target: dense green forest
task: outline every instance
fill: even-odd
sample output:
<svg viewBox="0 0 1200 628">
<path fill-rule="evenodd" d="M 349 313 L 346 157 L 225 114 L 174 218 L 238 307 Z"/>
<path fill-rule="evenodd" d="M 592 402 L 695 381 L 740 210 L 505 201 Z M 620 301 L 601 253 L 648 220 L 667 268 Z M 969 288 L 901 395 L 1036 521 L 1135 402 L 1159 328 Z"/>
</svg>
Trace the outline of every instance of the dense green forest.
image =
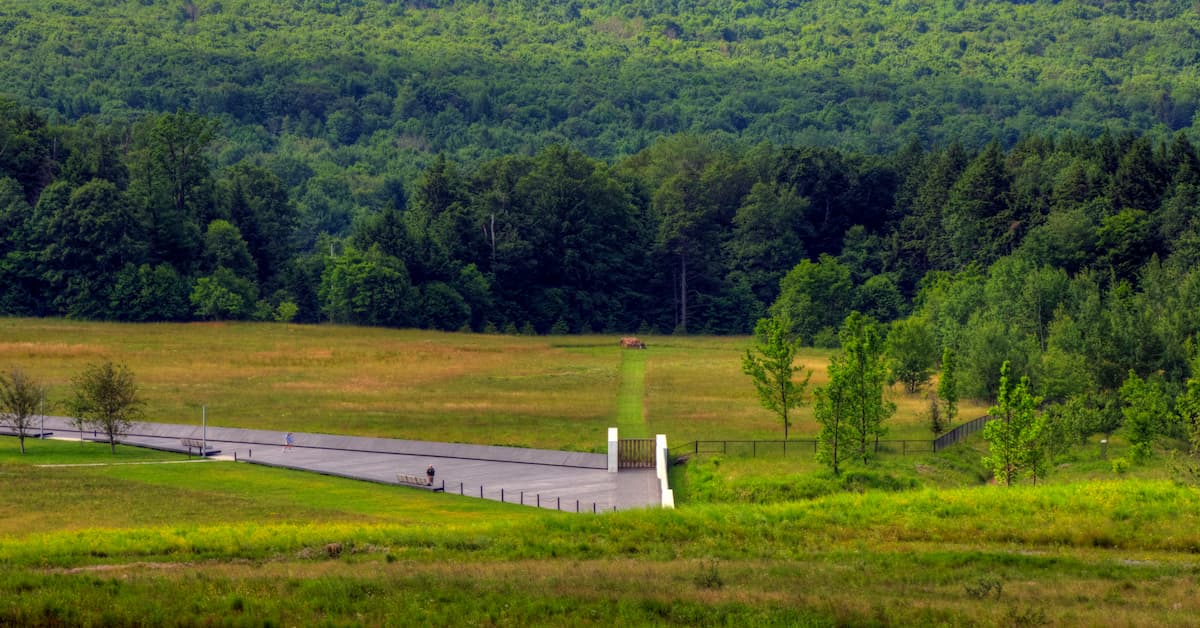
<svg viewBox="0 0 1200 628">
<path fill-rule="evenodd" d="M 0 92 L 56 116 L 120 121 L 149 112 L 189 111 L 221 119 L 229 131 L 216 153 L 221 166 L 264 152 L 344 167 L 355 164 L 364 178 L 414 177 L 413 166 L 442 151 L 458 162 L 475 161 L 565 144 L 605 161 L 635 154 L 661 136 L 686 133 L 784 145 L 822 145 L 875 153 L 896 150 L 914 136 L 930 147 L 958 142 L 975 149 L 996 138 L 1009 148 L 1019 137 L 1075 131 L 1093 138 L 1106 130 L 1166 133 L 1192 127 L 1200 90 L 1200 18 L 1193 3 L 1180 0 L 1017 2 L 951 0 L 690 2 L 593 0 L 492 2 L 476 0 L 8 0 L 0 9 Z"/>
<path fill-rule="evenodd" d="M 855 309 L 928 341 L 930 357 L 950 348 L 959 356 L 965 393 L 990 397 L 1003 360 L 1052 400 L 1119 387 L 1130 372 L 1176 387 L 1190 374 L 1200 297 L 1200 160 L 1191 139 L 1199 86 L 1200 13 L 1184 2 L 698 2 L 418 2 L 13 0 L 0 13 L 0 314 L 124 320 L 260 319 L 534 333 L 624 332 L 745 333 L 766 313 L 784 314 L 806 344 L 836 345 L 838 326 Z"/>
</svg>

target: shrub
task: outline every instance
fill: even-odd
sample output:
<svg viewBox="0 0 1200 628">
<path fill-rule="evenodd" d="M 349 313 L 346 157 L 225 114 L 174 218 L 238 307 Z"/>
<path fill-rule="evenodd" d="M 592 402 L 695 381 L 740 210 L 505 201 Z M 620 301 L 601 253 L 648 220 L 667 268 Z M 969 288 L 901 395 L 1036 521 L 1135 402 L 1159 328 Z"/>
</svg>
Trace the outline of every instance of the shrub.
<svg viewBox="0 0 1200 628">
<path fill-rule="evenodd" d="M 1130 466 L 1130 462 L 1124 457 L 1113 458 L 1111 462 L 1111 467 L 1114 473 L 1123 474 L 1127 472 Z"/>
</svg>

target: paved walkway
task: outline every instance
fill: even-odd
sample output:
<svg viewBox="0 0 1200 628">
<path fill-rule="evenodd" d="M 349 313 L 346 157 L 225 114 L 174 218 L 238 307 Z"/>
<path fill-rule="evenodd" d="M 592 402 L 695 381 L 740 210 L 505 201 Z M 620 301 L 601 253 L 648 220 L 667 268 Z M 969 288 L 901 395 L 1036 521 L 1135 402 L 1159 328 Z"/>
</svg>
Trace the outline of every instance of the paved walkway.
<svg viewBox="0 0 1200 628">
<path fill-rule="evenodd" d="M 120 439 L 123 444 L 184 452 L 183 439 L 205 439 L 209 447 L 221 450 L 215 458 L 302 470 L 395 485 L 397 473 L 424 477 L 427 466 L 433 464 L 437 472 L 435 484 L 450 493 L 529 505 L 583 512 L 621 510 L 660 505 L 660 491 L 654 470 L 638 469 L 607 473 L 607 455 L 587 453 L 307 433 L 294 433 L 293 448 L 284 448 L 285 432 L 209 426 L 203 435 L 201 426 L 139 422 Z M 45 429 L 56 437 L 79 436 L 66 417 L 45 417 Z M 84 437 L 92 441 L 93 434 L 85 432 Z"/>
</svg>

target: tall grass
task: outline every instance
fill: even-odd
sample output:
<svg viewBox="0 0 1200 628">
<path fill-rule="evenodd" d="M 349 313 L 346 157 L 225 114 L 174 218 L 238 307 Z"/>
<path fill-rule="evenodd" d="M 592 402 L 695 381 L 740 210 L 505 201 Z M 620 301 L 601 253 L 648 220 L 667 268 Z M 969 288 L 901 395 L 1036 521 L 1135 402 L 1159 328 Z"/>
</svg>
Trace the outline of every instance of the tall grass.
<svg viewBox="0 0 1200 628">
<path fill-rule="evenodd" d="M 108 358 L 129 365 L 146 401 L 147 419 L 166 422 L 199 423 L 204 404 L 211 424 L 227 426 L 585 450 L 600 446 L 613 415 L 621 356 L 615 342 L 598 336 L 564 339 L 458 334 L 372 328 L 270 324 L 115 324 L 46 319 L 0 319 L 0 363 L 20 366 L 49 387 L 49 399 L 61 401 L 69 396 L 70 380 L 88 363 Z"/>
<path fill-rule="evenodd" d="M 0 319 L 0 364 L 18 365 L 49 386 L 51 401 L 67 399 L 71 379 L 88 363 L 109 359 L 128 364 L 141 387 L 149 420 L 198 424 L 204 404 L 211 425 L 584 450 L 603 447 L 605 429 L 623 418 L 644 410 L 644 434 L 665 433 L 671 442 L 724 438 L 780 439 L 783 431 L 776 417 L 759 406 L 751 383 L 740 371 L 740 360 L 749 340 L 743 337 L 651 337 L 646 352 L 621 351 L 614 336 L 523 337 L 347 327 L 256 323 L 121 324 L 44 319 Z M 888 424 L 891 438 L 933 438 L 923 418 L 926 403 L 920 395 L 905 395 L 897 387 L 889 393 L 899 408 Z M 799 361 L 813 371 L 812 386 L 823 384 L 829 351 L 808 350 Z M 793 433 L 798 438 L 812 437 L 818 430 L 807 403 L 797 411 Z M 644 359 L 643 390 L 619 391 L 623 381 L 638 382 L 634 372 L 624 377 L 621 370 L 639 367 Z M 964 403 L 962 416 L 973 416 L 983 410 Z"/>
<path fill-rule="evenodd" d="M 775 504 L 715 504 L 582 516 L 262 467 L 222 462 L 42 468 L 14 451 L 0 457 L 0 624 L 258 623 L 388 623 L 401 616 L 431 624 L 551 625 L 564 623 L 793 625 L 886 624 L 1012 625 L 1025 623 L 1157 625 L 1187 625 L 1200 610 L 1195 590 L 1200 550 L 1200 491 L 1161 481 L 1135 480 L 1031 487 L 851 492 L 833 491 Z M 43 447 L 104 451 L 103 445 L 52 441 Z"/>
</svg>

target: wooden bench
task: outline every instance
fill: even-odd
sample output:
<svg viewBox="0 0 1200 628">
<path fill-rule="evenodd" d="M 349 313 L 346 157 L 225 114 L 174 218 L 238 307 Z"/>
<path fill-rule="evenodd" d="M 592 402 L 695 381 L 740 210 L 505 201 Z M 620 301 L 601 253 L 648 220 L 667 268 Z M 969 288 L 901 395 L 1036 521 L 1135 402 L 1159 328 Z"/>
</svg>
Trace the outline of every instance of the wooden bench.
<svg viewBox="0 0 1200 628">
<path fill-rule="evenodd" d="M 198 455 L 203 457 L 219 453 L 221 452 L 210 446 L 207 446 L 205 442 L 199 439 L 185 438 L 180 441 L 182 446 L 186 448 L 188 456 L 192 456 L 192 450 L 195 449 Z"/>
<path fill-rule="evenodd" d="M 420 476 L 407 474 L 397 473 L 397 482 L 401 484 L 432 490 L 434 492 L 444 492 L 444 485 L 435 487 L 430 484 L 428 478 Z"/>
</svg>

